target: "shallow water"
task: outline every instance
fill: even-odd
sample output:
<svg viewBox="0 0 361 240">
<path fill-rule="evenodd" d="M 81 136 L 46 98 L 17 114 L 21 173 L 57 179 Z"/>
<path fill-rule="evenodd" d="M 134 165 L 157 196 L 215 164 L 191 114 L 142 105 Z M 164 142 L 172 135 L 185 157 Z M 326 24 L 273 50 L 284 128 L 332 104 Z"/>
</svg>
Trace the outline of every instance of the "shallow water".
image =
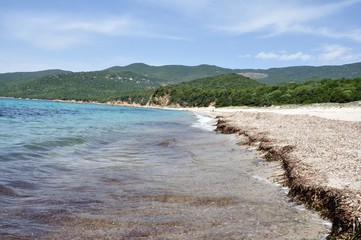
<svg viewBox="0 0 361 240">
<path fill-rule="evenodd" d="M 263 178 L 274 171 L 274 166 L 265 162 L 256 152 L 238 145 L 236 137 L 213 133 L 205 124 L 204 119 L 187 112 L 58 103 L 39 101 L 0 99 L 0 239 L 321 239 L 329 231 L 329 226 L 317 216 L 289 202 L 284 189 Z"/>
</svg>

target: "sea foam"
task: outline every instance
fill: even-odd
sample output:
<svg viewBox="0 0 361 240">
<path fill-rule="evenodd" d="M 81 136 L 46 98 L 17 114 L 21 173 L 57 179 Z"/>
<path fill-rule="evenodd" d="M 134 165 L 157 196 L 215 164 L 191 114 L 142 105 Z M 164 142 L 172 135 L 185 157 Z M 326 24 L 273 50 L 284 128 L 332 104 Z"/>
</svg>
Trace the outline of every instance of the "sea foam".
<svg viewBox="0 0 361 240">
<path fill-rule="evenodd" d="M 213 123 L 214 123 L 214 119 L 210 117 L 198 114 L 199 113 L 194 113 L 197 118 L 197 123 L 195 123 L 191 126 L 203 129 L 209 131 L 213 131 L 217 128 L 216 127 Z"/>
</svg>

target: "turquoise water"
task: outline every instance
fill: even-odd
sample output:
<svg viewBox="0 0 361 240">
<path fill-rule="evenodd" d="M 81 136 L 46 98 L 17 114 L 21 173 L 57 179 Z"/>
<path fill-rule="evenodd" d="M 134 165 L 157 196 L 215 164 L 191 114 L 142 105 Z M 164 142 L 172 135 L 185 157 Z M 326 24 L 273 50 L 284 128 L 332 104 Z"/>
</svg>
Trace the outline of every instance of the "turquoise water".
<svg viewBox="0 0 361 240">
<path fill-rule="evenodd" d="M 255 239 L 320 239 L 327 230 L 318 217 L 306 211 L 297 209 L 288 201 L 282 188 L 263 180 L 257 175 L 259 170 L 266 171 L 267 167 L 256 153 L 236 145 L 237 139 L 233 136 L 220 135 L 201 127 L 205 119 L 188 112 L 100 105 L 61 103 L 44 101 L 0 99 L 0 239 L 225 239 Z"/>
</svg>

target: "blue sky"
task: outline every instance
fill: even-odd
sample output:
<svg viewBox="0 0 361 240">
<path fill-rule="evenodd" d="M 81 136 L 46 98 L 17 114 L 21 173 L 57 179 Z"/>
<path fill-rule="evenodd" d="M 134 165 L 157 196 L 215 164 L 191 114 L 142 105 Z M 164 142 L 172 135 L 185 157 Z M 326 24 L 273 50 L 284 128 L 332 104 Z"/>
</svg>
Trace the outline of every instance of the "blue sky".
<svg viewBox="0 0 361 240">
<path fill-rule="evenodd" d="M 175 0 L 0 0 L 0 72 L 31 71 L 50 69 L 60 69 L 76 71 L 101 70 L 113 66 L 122 66 L 137 62 L 158 66 L 172 64 L 190 65 L 209 64 L 230 68 L 241 68 L 265 69 L 275 67 L 306 65 L 318 66 L 323 65 L 339 65 L 361 61 L 361 0 Z"/>
</svg>

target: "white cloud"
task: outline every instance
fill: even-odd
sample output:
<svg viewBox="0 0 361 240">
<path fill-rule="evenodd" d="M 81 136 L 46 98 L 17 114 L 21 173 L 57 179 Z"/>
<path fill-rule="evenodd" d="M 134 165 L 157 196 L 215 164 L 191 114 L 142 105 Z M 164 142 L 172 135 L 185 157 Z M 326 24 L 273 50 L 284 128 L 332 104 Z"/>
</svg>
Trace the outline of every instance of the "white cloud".
<svg viewBox="0 0 361 240">
<path fill-rule="evenodd" d="M 263 35 L 274 35 L 291 32 L 296 33 L 319 35 L 337 39 L 345 38 L 361 42 L 361 29 L 337 31 L 329 27 L 311 27 L 310 25 L 315 21 L 328 16 L 361 1 L 357 0 L 336 1 L 321 3 L 297 0 L 292 1 L 274 0 L 180 0 L 137 0 L 141 2 L 145 2 L 159 6 L 164 10 L 171 9 L 185 15 L 194 21 L 194 24 L 201 24 L 220 32 L 231 34 L 243 34 L 253 32 L 257 32 Z M 126 15 L 119 15 L 105 16 L 94 18 L 90 16 L 80 16 L 55 13 L 25 12 L 9 12 L 0 16 L 0 28 L 2 24 L 7 30 L 6 34 L 10 35 L 43 49 L 63 49 L 83 44 L 87 44 L 99 35 L 106 36 L 132 36 L 153 37 L 171 40 L 184 41 L 190 41 L 190 37 L 174 36 L 160 31 L 161 25 L 165 25 L 169 23 L 160 23 L 155 20 L 147 21 L 140 16 Z"/>
<path fill-rule="evenodd" d="M 279 56 L 281 55 L 271 52 L 262 52 L 258 53 L 255 57 L 257 58 L 266 60 L 271 59 L 279 59 Z"/>
<path fill-rule="evenodd" d="M 46 14 L 40 14 L 19 12 L 17 13 L 12 13 L 1 17 L 1 24 L 6 29 L 8 34 L 16 37 L 31 44 L 41 48 L 50 50 L 57 49 L 63 49 L 82 44 L 87 44 L 92 37 L 96 37 L 96 35 L 117 36 L 129 36 L 150 35 L 149 30 L 149 26 L 141 21 L 129 16 L 122 16 L 102 18 L 96 20 L 92 19 L 80 18 L 73 16 Z"/>
<path fill-rule="evenodd" d="M 302 1 L 287 1 L 275 0 L 271 1 L 259 0 L 249 0 L 251 1 L 233 2 L 228 5 L 228 9 L 220 8 L 220 12 L 219 23 L 214 25 L 219 30 L 234 34 L 242 34 L 252 32 L 267 32 L 271 35 L 293 32 L 319 34 L 326 36 L 335 36 L 335 31 L 329 30 L 319 32 L 320 28 L 310 27 L 315 21 L 329 16 L 360 1 L 359 0 L 349 1 L 327 2 L 320 4 L 309 3 Z M 338 36 L 356 39 L 360 40 L 360 32 L 355 32 L 352 34 L 339 32 Z M 231 16 L 229 17 L 221 17 L 223 16 Z M 308 28 L 308 32 L 304 30 Z"/>
<path fill-rule="evenodd" d="M 161 33 L 156 31 L 157 26 L 152 23 L 139 18 L 133 17 L 130 15 L 108 16 L 99 17 L 95 19 L 93 17 L 85 16 L 79 17 L 74 15 L 58 14 L 41 14 L 25 12 L 13 12 L 13 13 L 1 16 L 0 23 L 6 30 L 8 34 L 43 49 L 52 50 L 59 50 L 90 43 L 98 36 L 113 37 L 125 36 L 128 37 L 140 37 L 165 39 L 175 41 L 190 41 L 189 38 Z"/>
<path fill-rule="evenodd" d="M 333 38 L 346 38 L 361 42 L 361 29 L 351 30 L 340 29 L 336 30 L 329 26 L 317 26 L 318 20 L 330 17 L 342 10 L 361 2 L 361 0 L 327 1 L 315 1 L 295 0 L 291 1 L 277 0 L 229 0 L 225 1 L 221 0 L 175 0 L 171 1 L 167 0 L 146 0 L 149 2 L 177 11 L 214 30 L 229 34 L 236 35 L 255 32 L 268 36 L 272 36 L 287 33 L 296 33 L 318 35 Z"/>
<path fill-rule="evenodd" d="M 260 52 L 254 57 L 256 58 L 266 60 L 270 60 L 289 61 L 309 61 L 311 58 L 311 56 L 302 52 L 292 53 L 294 54 L 289 54 L 286 52 L 281 52 L 277 53 L 271 52 Z"/>
<path fill-rule="evenodd" d="M 255 55 L 254 57 L 258 59 L 266 60 L 287 61 L 291 61 L 312 62 L 317 65 L 350 63 L 353 62 L 361 61 L 361 53 L 355 53 L 353 49 L 349 47 L 344 46 L 337 44 L 326 44 L 315 50 L 315 54 L 309 54 L 301 52 L 292 53 L 290 54 L 284 51 L 274 52 L 271 51 L 267 52 L 262 51 Z"/>
<path fill-rule="evenodd" d="M 59 31 L 81 31 L 90 32 L 109 35 L 129 35 L 134 34 L 142 28 L 142 25 L 136 20 L 126 16 L 122 17 L 96 20 L 97 21 L 81 20 L 70 21 L 63 23 L 59 23 L 57 27 Z"/>
<path fill-rule="evenodd" d="M 356 54 L 351 51 L 354 49 L 337 44 L 329 44 L 321 47 L 319 50 L 321 52 L 318 57 L 320 60 L 326 63 L 339 62 L 346 62 L 357 61 L 361 59 L 361 54 Z"/>
<path fill-rule="evenodd" d="M 356 41 L 361 42 L 361 29 L 357 29 L 348 31 L 336 31 L 327 27 L 314 28 L 306 26 L 298 25 L 296 25 L 291 28 L 290 27 L 290 31 L 300 33 L 308 34 L 317 35 L 329 38 L 338 39 L 348 39 Z"/>
</svg>

